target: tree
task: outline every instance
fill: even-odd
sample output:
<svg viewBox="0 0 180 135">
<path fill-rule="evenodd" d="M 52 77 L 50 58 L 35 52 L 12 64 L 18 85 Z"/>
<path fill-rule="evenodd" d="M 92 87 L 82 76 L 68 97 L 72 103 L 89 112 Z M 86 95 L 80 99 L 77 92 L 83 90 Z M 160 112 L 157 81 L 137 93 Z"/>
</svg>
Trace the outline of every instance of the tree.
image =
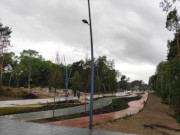
<svg viewBox="0 0 180 135">
<path fill-rule="evenodd" d="M 61 71 L 61 68 L 62 64 L 60 60 L 59 53 L 58 51 L 56 54 L 55 63 L 53 65 L 51 73 L 51 86 L 53 86 L 55 90 L 54 91 L 54 102 L 53 113 L 53 117 L 54 119 L 54 115 L 55 103 L 55 97 L 57 88 L 61 88 L 62 86 L 63 79 L 63 75 Z"/>
<path fill-rule="evenodd" d="M 30 89 L 30 83 L 32 80 L 31 75 L 32 77 L 32 68 L 34 63 L 36 59 L 41 58 L 43 57 L 39 55 L 39 53 L 34 50 L 30 50 L 30 49 L 28 50 L 23 50 L 23 52 L 21 52 L 21 57 L 20 55 L 21 63 L 19 64 L 23 64 L 25 68 L 24 70 L 25 70 L 24 72 L 28 74 L 28 78 L 27 76 L 28 80 L 28 86 Z"/>
<path fill-rule="evenodd" d="M 25 67 L 24 66 L 23 64 L 19 64 L 17 65 L 16 65 L 13 71 L 13 75 L 16 81 L 16 84 L 15 84 L 17 88 L 19 87 L 21 76 L 25 73 L 23 72 Z M 21 82 L 21 87 L 23 85 Z"/>
<path fill-rule="evenodd" d="M 2 93 L 2 70 L 5 57 L 5 52 L 7 51 L 8 47 L 12 46 L 10 45 L 10 41 L 9 38 L 10 40 L 10 35 L 12 31 L 11 30 L 9 27 L 4 27 L 2 23 L 0 21 L 0 93 Z"/>
<path fill-rule="evenodd" d="M 98 77 L 95 77 L 94 84 L 94 93 L 100 92 L 99 91 L 100 81 Z"/>
<path fill-rule="evenodd" d="M 127 90 L 128 88 L 128 84 L 129 78 L 126 77 L 126 75 L 122 75 L 121 80 L 119 83 L 120 83 L 120 88 L 124 90 Z"/>
<path fill-rule="evenodd" d="M 3 85 L 10 86 L 12 78 L 13 78 L 13 72 L 15 67 L 18 63 L 17 62 L 17 55 L 16 57 L 14 52 L 8 52 L 10 53 L 5 53 L 6 59 L 4 62 L 3 67 L 3 79 L 2 77 L 3 82 L 2 80 Z"/>
<path fill-rule="evenodd" d="M 58 51 L 56 54 L 56 57 L 55 62 L 52 66 L 51 75 L 51 86 L 55 88 L 55 93 L 57 88 L 62 88 L 63 80 L 64 76 L 62 72 L 62 67 L 61 69 L 62 65 L 62 64 L 60 60 L 59 53 Z"/>
<path fill-rule="evenodd" d="M 104 87 L 108 88 L 108 91 L 112 91 L 111 92 L 117 89 L 117 84 L 116 75 L 117 75 L 115 70 L 114 69 L 114 61 L 112 60 L 107 60 L 106 56 L 102 56 L 102 57 L 100 56 L 95 62 L 95 71 L 97 71 L 97 73 L 100 83 L 100 88 L 103 90 Z"/>
<path fill-rule="evenodd" d="M 178 13 L 178 8 L 176 4 L 179 1 L 175 0 L 170 1 L 168 0 L 162 0 L 164 1 L 160 2 L 160 6 L 163 10 L 164 11 L 167 13 L 166 24 L 166 28 L 170 31 L 171 31 L 175 32 L 175 36 L 177 41 L 177 46 L 178 58 L 180 61 L 180 51 L 179 38 L 180 34 L 179 36 L 180 28 L 180 17 Z"/>
<path fill-rule="evenodd" d="M 83 86 L 83 82 L 81 77 L 78 71 L 77 70 L 74 74 L 73 80 L 71 80 L 71 82 L 73 90 L 82 90 Z"/>
</svg>

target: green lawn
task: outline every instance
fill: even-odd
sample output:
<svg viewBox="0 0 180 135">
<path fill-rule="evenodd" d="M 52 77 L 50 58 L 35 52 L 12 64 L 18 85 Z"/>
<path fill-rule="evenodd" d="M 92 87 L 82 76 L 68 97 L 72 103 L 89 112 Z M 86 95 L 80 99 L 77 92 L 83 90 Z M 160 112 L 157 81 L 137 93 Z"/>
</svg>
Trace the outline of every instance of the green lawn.
<svg viewBox="0 0 180 135">
<path fill-rule="evenodd" d="M 40 107 L 1 107 L 0 110 L 0 116 L 3 115 L 13 114 L 24 113 L 29 112 L 40 111 L 39 108 Z"/>
</svg>

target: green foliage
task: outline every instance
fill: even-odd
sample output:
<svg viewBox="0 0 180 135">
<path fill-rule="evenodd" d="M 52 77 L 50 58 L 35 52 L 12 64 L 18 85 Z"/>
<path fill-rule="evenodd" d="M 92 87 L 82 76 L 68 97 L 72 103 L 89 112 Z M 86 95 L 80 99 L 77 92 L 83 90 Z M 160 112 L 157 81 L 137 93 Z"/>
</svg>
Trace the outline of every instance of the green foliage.
<svg viewBox="0 0 180 135">
<path fill-rule="evenodd" d="M 177 116 L 177 121 L 180 125 L 180 116 Z"/>
<path fill-rule="evenodd" d="M 2 115 L 15 114 L 29 112 L 33 112 L 38 110 L 38 107 L 4 107 L 0 109 L 0 117 Z"/>
<path fill-rule="evenodd" d="M 63 79 L 63 75 L 61 71 L 60 65 L 53 64 L 55 65 L 52 66 L 51 75 L 51 86 L 55 88 L 61 88 L 62 86 Z"/>
<path fill-rule="evenodd" d="M 24 50 L 20 53 L 20 57 L 15 56 L 14 52 L 6 53 L 7 59 L 4 65 L 3 70 L 3 85 L 15 87 L 23 87 L 27 88 L 30 83 L 31 88 L 37 86 L 50 87 L 65 88 L 65 66 L 61 62 L 58 54 L 54 63 L 50 61 L 45 61 L 42 57 L 37 51 L 28 49 L 30 50 Z M 118 87 L 117 78 L 119 76 L 119 72 L 114 69 L 114 60 L 107 60 L 106 56 L 102 56 L 95 60 L 94 89 L 94 93 L 116 92 Z M 86 91 L 86 92 L 90 91 L 91 81 L 91 60 L 89 59 L 81 60 L 68 65 L 67 66 L 68 73 L 71 72 L 70 76 L 69 87 L 75 90 Z"/>
<path fill-rule="evenodd" d="M 72 88 L 75 90 L 82 90 L 82 79 L 78 71 L 77 70 L 74 74 L 73 80 L 71 82 Z"/>
<path fill-rule="evenodd" d="M 166 27 L 169 31 L 177 31 L 179 29 L 180 25 L 179 23 L 180 19 L 177 13 L 177 9 L 173 9 L 173 10 L 169 12 L 167 16 Z"/>
<path fill-rule="evenodd" d="M 131 114 L 126 114 L 126 115 L 122 117 L 122 119 L 126 119 L 131 116 L 133 115 Z"/>
<path fill-rule="evenodd" d="M 124 75 L 122 75 L 121 78 L 120 83 L 119 81 L 120 89 L 126 90 L 129 89 L 129 83 L 128 85 L 129 78 L 128 78 Z"/>
<path fill-rule="evenodd" d="M 7 88 L 6 92 L 7 91 L 8 92 L 12 91 L 12 88 Z"/>
<path fill-rule="evenodd" d="M 166 27 L 169 31 L 173 31 L 178 32 L 180 28 L 180 24 L 179 21 L 180 23 L 179 10 L 178 12 L 179 7 L 178 6 L 179 0 L 163 0 L 160 2 L 160 6 L 164 12 L 165 11 L 167 14 L 166 23 Z"/>
<path fill-rule="evenodd" d="M 110 60 L 107 60 L 106 56 L 101 56 L 103 57 L 99 57 L 96 61 L 95 59 L 95 65 L 94 90 L 95 93 L 102 92 L 108 92 L 116 91 L 117 89 L 117 81 L 116 76 L 117 78 L 117 72 L 114 68 L 114 61 Z M 72 73 L 70 83 L 71 88 L 75 90 L 79 89 L 81 91 L 88 91 L 90 90 L 91 78 L 91 68 L 90 63 L 91 65 L 91 60 L 87 59 L 85 61 L 81 60 L 72 64 Z M 104 91 L 104 87 L 105 87 L 105 91 Z"/>
<path fill-rule="evenodd" d="M 111 109 L 112 110 L 116 111 L 125 109 L 129 107 L 128 104 L 128 102 L 135 100 L 137 100 L 141 99 L 141 96 L 137 96 L 137 97 L 123 98 L 121 98 L 113 99 L 112 104 L 105 107 L 104 107 L 106 111 L 107 109 L 108 113 Z"/>
<path fill-rule="evenodd" d="M 169 104 L 169 102 L 168 98 L 164 99 L 162 97 L 161 102 L 161 103 L 165 104 Z"/>
<path fill-rule="evenodd" d="M 180 1 L 172 0 L 164 0 L 161 2 L 161 6 L 163 10 L 163 11 L 167 12 L 166 24 L 166 28 L 170 31 L 176 32 L 176 33 L 173 40 L 168 40 L 167 45 L 168 48 L 167 61 L 160 62 L 156 69 L 156 71 L 155 75 L 151 76 L 149 79 L 149 83 L 156 92 L 161 98 L 162 103 L 170 104 L 174 109 L 175 115 L 175 117 L 179 115 L 180 113 L 180 61 L 178 57 L 178 54 L 180 50 L 178 50 L 179 46 L 180 43 L 178 39 L 180 39 L 179 33 L 180 31 L 180 19 L 178 9 L 176 4 L 174 4 Z"/>
<path fill-rule="evenodd" d="M 2 74 L 3 70 L 3 65 L 5 57 L 5 54 L 4 54 L 8 49 L 11 45 L 10 43 L 10 39 L 12 31 L 9 27 L 5 26 L 3 26 L 3 25 L 0 21 L 0 40 L 1 38 L 0 47 L 0 53 L 1 51 L 0 56 L 0 94 L 2 94 L 2 80 L 3 72 Z"/>
<path fill-rule="evenodd" d="M 111 92 L 115 91 L 113 92 L 117 91 L 118 86 L 116 76 L 117 78 L 118 73 L 119 72 L 114 69 L 114 61 L 112 60 L 107 60 L 106 56 L 102 56 L 102 57 L 100 56 L 95 62 L 95 75 L 97 76 L 97 80 L 100 80 L 96 82 L 100 83 L 99 84 L 102 92 L 103 90 L 104 92 L 108 91 Z M 104 86 L 105 88 L 106 91 L 105 91 L 104 90 Z"/>
</svg>

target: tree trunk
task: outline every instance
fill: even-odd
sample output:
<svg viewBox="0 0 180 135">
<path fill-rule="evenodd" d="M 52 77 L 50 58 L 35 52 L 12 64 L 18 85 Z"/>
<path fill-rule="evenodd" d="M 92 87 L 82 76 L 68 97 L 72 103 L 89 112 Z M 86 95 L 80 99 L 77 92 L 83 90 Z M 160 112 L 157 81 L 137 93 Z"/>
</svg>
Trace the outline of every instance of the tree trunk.
<svg viewBox="0 0 180 135">
<path fill-rule="evenodd" d="M 180 52 L 179 39 L 179 33 L 177 31 L 176 35 L 177 41 L 178 55 L 178 59 L 180 60 Z"/>
<path fill-rule="evenodd" d="M 53 119 L 54 117 L 55 105 L 55 99 L 56 89 L 55 87 L 54 94 L 54 99 L 53 112 Z"/>
<path fill-rule="evenodd" d="M 2 83 L 0 78 L 0 95 L 3 93 L 2 88 Z"/>
<path fill-rule="evenodd" d="M 2 67 L 3 67 L 3 62 L 4 62 L 5 55 L 3 54 L 3 57 L 0 65 L 0 94 L 2 94 L 4 92 L 2 91 Z M 2 52 L 3 53 L 3 52 Z"/>
<path fill-rule="evenodd" d="M 29 66 L 29 70 L 28 83 L 28 88 L 30 88 L 31 75 L 31 63 Z"/>
</svg>

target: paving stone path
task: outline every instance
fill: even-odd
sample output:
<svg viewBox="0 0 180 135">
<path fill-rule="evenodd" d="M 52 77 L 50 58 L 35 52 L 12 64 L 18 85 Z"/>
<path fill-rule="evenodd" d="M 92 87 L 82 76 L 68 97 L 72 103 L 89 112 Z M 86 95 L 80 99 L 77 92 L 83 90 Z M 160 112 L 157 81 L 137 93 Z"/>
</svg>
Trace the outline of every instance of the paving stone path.
<svg viewBox="0 0 180 135">
<path fill-rule="evenodd" d="M 116 119 L 124 116 L 133 114 L 137 113 L 140 109 L 142 109 L 144 105 L 143 101 L 146 101 L 148 96 L 148 94 L 144 94 L 140 100 L 132 101 L 128 103 L 129 107 L 128 109 L 127 107 L 127 109 L 115 112 L 103 114 L 98 115 L 94 115 L 93 118 L 93 124 L 98 123 L 107 122 L 105 121 Z M 89 124 L 89 115 L 88 117 L 84 117 L 73 119 L 72 119 L 61 121 L 46 123 L 49 125 L 57 125 L 62 126 L 77 127 L 81 127 L 88 126 Z"/>
<path fill-rule="evenodd" d="M 90 134 L 88 129 L 80 128 L 65 127 L 57 126 L 47 125 L 35 123 L 25 122 L 12 120 L 0 118 L 0 135 L 135 135 L 133 134 L 128 134 L 124 133 L 112 132 L 96 130 L 94 131 Z"/>
</svg>

